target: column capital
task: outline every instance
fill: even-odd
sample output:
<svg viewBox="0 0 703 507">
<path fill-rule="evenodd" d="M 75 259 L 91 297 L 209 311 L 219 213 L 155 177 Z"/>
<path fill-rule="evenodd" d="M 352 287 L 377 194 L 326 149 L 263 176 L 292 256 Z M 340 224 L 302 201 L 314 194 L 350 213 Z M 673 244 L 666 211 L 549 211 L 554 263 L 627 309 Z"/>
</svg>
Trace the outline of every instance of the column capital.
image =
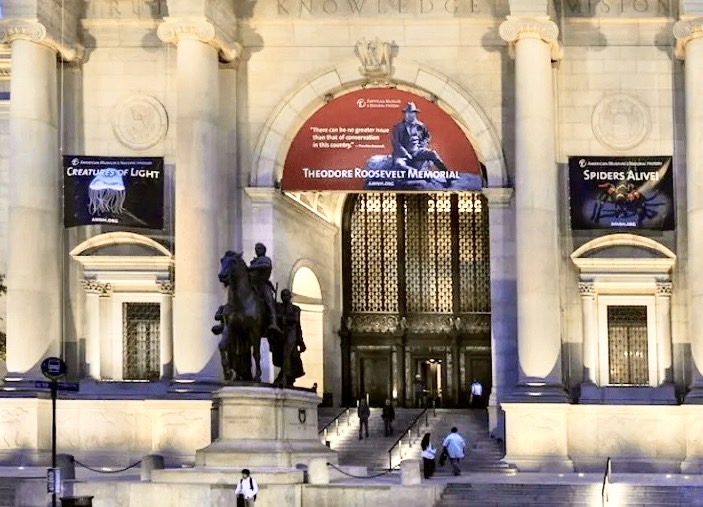
<svg viewBox="0 0 703 507">
<path fill-rule="evenodd" d="M 173 295 L 175 290 L 175 283 L 171 280 L 157 280 L 156 282 L 160 293 L 166 295 Z"/>
<path fill-rule="evenodd" d="M 517 42 L 524 38 L 537 38 L 549 45 L 551 53 L 552 60 L 558 60 L 562 58 L 563 54 L 562 48 L 558 40 L 559 32 L 558 26 L 547 16 L 527 17 L 507 16 L 507 19 L 499 26 L 499 34 L 502 39 L 509 43 L 510 47 L 510 53 L 514 58 L 514 47 Z"/>
<path fill-rule="evenodd" d="M 657 282 L 656 287 L 656 297 L 671 297 L 672 291 L 672 282 Z"/>
<path fill-rule="evenodd" d="M 205 18 L 164 18 L 164 21 L 158 26 L 157 33 L 160 40 L 167 43 L 177 45 L 180 40 L 196 40 L 210 45 L 217 49 L 220 56 L 224 61 L 231 62 L 240 56 L 242 50 L 242 46 L 228 37 L 211 22 Z"/>
<path fill-rule="evenodd" d="M 0 43 L 5 44 L 11 44 L 16 40 L 27 40 L 48 47 L 60 55 L 63 60 L 70 62 L 76 61 L 81 59 L 85 48 L 76 41 L 66 39 L 66 34 L 56 33 L 56 29 L 52 29 L 34 19 L 10 18 L 0 20 Z"/>
<path fill-rule="evenodd" d="M 676 39 L 675 55 L 678 59 L 683 60 L 685 59 L 685 47 L 692 40 L 703 37 L 703 17 L 694 17 L 682 19 L 675 23 L 673 29 L 673 33 Z"/>
<path fill-rule="evenodd" d="M 104 296 L 108 295 L 112 290 L 112 286 L 108 283 L 100 282 L 96 280 L 92 279 L 81 279 L 81 285 L 87 294 L 91 294 L 95 295 Z"/>
<path fill-rule="evenodd" d="M 596 293 L 593 282 L 579 282 L 578 286 L 579 288 L 579 292 L 582 297 L 594 297 Z"/>
</svg>

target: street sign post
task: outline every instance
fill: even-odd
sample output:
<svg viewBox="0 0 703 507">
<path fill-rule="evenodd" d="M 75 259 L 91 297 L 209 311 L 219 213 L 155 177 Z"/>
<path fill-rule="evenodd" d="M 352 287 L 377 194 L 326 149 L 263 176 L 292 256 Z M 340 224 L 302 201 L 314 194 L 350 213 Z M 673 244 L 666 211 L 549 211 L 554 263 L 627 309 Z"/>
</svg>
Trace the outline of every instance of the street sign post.
<svg viewBox="0 0 703 507">
<path fill-rule="evenodd" d="M 57 492 L 61 487 L 56 485 L 57 479 L 60 484 L 60 471 L 57 475 L 56 444 L 56 403 L 58 387 L 58 380 L 66 375 L 67 371 L 67 365 L 61 358 L 53 357 L 48 357 L 41 363 L 41 370 L 44 376 L 50 380 L 47 387 L 51 390 L 52 410 L 52 467 L 47 474 L 47 489 L 52 495 L 52 507 L 56 507 Z"/>
</svg>

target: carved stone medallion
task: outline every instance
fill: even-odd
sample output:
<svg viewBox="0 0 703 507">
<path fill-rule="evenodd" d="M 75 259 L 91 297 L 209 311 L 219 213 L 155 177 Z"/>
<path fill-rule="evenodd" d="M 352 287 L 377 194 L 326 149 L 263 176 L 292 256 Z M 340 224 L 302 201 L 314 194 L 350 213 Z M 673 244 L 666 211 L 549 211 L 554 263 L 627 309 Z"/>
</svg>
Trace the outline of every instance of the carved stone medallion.
<svg viewBox="0 0 703 507">
<path fill-rule="evenodd" d="M 635 97 L 625 94 L 615 94 L 604 97 L 595 107 L 592 116 L 592 129 L 595 136 L 602 145 L 615 150 L 630 150 L 639 145 L 646 137 L 649 132 L 651 125 L 648 107 Z"/>
<path fill-rule="evenodd" d="M 165 108 L 157 99 L 146 95 L 133 95 L 118 103 L 114 110 L 113 129 L 116 138 L 125 146 L 133 150 L 145 150 L 154 146 L 165 137 L 168 127 L 168 120 Z"/>
</svg>

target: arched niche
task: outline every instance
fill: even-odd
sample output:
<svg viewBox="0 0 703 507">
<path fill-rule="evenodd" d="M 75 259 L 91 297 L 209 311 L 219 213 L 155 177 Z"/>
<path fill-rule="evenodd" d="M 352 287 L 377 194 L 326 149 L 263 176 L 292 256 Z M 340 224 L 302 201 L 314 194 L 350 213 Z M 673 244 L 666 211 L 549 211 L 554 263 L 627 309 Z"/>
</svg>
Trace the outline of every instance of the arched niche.
<svg viewBox="0 0 703 507">
<path fill-rule="evenodd" d="M 301 326 L 307 350 L 303 355 L 303 363 L 306 374 L 297 382 L 304 387 L 309 387 L 316 383 L 318 393 L 324 392 L 324 308 L 321 287 L 317 276 L 311 268 L 303 263 L 298 263 L 298 267 L 294 271 L 291 284 L 291 291 L 293 295 L 293 302 L 301 308 Z"/>
</svg>

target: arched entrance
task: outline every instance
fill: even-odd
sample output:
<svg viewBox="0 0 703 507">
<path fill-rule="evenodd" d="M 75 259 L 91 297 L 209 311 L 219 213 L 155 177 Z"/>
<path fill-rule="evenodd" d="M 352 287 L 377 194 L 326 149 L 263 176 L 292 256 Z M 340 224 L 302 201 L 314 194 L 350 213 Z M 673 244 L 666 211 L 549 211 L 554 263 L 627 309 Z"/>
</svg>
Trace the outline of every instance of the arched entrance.
<svg viewBox="0 0 703 507">
<path fill-rule="evenodd" d="M 487 202 L 480 192 L 456 193 L 367 193 L 350 195 L 346 202 L 343 223 L 343 372 L 345 397 L 349 401 L 367 392 L 373 405 L 394 397 L 400 405 L 411 406 L 434 400 L 442 406 L 466 406 L 468 385 L 477 377 L 489 393 L 491 386 L 490 325 L 490 264 Z"/>
<path fill-rule="evenodd" d="M 306 346 L 306 351 L 304 357 L 304 364 L 305 374 L 299 381 L 300 386 L 311 386 L 316 383 L 318 393 L 324 393 L 324 375 L 323 364 L 324 352 L 323 348 L 324 338 L 324 309 L 321 288 L 317 277 L 310 267 L 303 266 L 295 271 L 291 287 L 294 303 L 301 308 L 301 327 Z"/>
</svg>

